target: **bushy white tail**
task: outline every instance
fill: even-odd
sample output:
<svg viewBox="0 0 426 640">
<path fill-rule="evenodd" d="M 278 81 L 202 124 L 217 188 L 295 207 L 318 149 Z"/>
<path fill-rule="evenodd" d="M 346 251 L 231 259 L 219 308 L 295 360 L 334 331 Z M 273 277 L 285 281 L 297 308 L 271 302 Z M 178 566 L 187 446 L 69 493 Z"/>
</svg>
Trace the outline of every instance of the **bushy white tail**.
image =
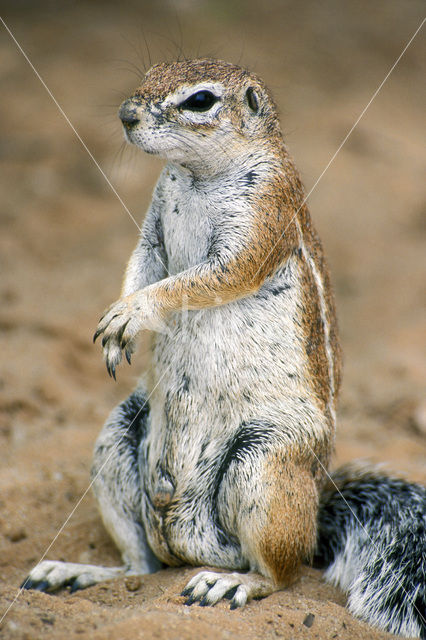
<svg viewBox="0 0 426 640">
<path fill-rule="evenodd" d="M 323 491 L 320 503 L 318 540 L 316 562 L 326 568 L 325 578 L 348 593 L 348 608 L 355 616 L 386 631 L 408 637 L 426 637 L 426 487 L 391 477 L 378 468 L 359 463 L 353 463 L 334 472 Z"/>
</svg>

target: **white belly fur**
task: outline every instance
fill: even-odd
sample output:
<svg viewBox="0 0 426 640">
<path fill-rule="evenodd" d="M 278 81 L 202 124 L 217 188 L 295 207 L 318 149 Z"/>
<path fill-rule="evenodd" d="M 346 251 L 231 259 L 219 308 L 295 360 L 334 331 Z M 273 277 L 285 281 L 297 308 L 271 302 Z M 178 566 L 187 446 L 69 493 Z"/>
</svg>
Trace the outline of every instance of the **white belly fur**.
<svg viewBox="0 0 426 640">
<path fill-rule="evenodd" d="M 149 454 L 144 463 L 144 476 L 148 494 L 154 495 L 161 473 L 171 477 L 175 488 L 174 500 L 182 502 L 182 508 L 174 506 L 174 526 L 162 527 L 163 535 L 173 552 L 189 561 L 217 563 L 217 559 L 206 557 L 206 537 L 211 534 L 205 530 L 209 519 L 206 480 L 207 476 L 201 481 L 197 463 L 202 455 L 210 460 L 209 474 L 214 475 L 227 441 L 243 422 L 265 420 L 282 429 L 282 442 L 292 444 L 323 434 L 324 416 L 311 397 L 307 397 L 306 364 L 303 336 L 298 334 L 295 320 L 300 313 L 296 267 L 290 264 L 286 271 L 286 279 L 291 288 L 275 296 L 264 293 L 264 287 L 257 295 L 219 307 L 173 315 L 168 322 L 169 334 L 157 334 L 153 357 L 152 377 L 149 382 L 150 408 Z M 244 559 L 220 559 L 237 568 L 244 565 Z M 194 536 L 188 536 L 188 511 L 194 519 Z M 155 552 L 161 557 L 157 533 L 157 538 L 149 541 Z M 193 496 L 195 506 L 193 511 L 186 499 L 187 494 Z M 150 539 L 150 522 L 145 522 Z M 181 525 L 186 527 L 186 536 L 181 532 Z M 273 280 L 263 286 L 272 286 Z"/>
</svg>

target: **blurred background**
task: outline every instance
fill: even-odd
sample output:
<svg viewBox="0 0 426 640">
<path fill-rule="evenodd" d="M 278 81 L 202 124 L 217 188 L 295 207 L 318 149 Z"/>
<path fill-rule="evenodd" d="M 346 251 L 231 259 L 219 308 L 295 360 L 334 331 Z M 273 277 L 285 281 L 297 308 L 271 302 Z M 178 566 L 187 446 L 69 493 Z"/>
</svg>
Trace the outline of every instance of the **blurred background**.
<svg viewBox="0 0 426 640">
<path fill-rule="evenodd" d="M 106 374 L 99 347 L 90 341 L 102 310 L 118 297 L 124 267 L 137 239 L 137 228 L 6 30 L 0 24 L 0 273 L 1 370 L 0 375 L 0 467 L 2 559 L 12 580 L 28 567 L 49 541 L 87 485 L 93 441 L 112 406 L 129 393 L 145 363 L 149 339 L 144 335 L 133 367 L 121 366 L 116 384 Z M 124 145 L 116 108 L 132 92 L 151 63 L 182 57 L 214 56 L 247 66 L 265 79 L 279 106 L 285 138 L 309 191 L 421 22 L 425 5 L 419 0 L 280 1 L 226 0 L 26 2 L 0 2 L 1 16 L 137 221 L 141 222 L 162 163 Z M 345 368 L 335 463 L 367 456 L 415 479 L 425 478 L 424 462 L 426 425 L 425 382 L 425 276 L 426 250 L 424 118 L 425 92 L 425 26 L 419 33 L 309 199 L 311 213 L 322 238 L 332 271 L 345 359 Z M 57 544 L 62 556 L 86 554 L 95 562 L 107 544 L 91 497 L 86 498 Z M 99 543 L 87 552 L 87 527 Z"/>
</svg>

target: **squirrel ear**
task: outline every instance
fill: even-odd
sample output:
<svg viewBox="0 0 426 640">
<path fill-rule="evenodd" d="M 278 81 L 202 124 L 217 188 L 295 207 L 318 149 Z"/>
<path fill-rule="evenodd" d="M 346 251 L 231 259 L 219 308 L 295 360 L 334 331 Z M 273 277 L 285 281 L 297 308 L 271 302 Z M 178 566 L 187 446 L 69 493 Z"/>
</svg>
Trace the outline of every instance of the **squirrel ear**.
<svg viewBox="0 0 426 640">
<path fill-rule="evenodd" d="M 255 113 L 259 110 L 259 101 L 258 96 L 253 87 L 249 87 L 246 92 L 246 97 L 249 108 Z"/>
</svg>

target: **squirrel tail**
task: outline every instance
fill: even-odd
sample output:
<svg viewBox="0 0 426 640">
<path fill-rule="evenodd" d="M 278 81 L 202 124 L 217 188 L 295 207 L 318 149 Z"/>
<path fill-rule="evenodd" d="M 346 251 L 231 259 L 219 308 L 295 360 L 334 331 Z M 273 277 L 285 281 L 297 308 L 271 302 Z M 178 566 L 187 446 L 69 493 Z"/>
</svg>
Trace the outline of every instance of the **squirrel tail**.
<svg viewBox="0 0 426 640">
<path fill-rule="evenodd" d="M 364 463 L 354 462 L 339 469 L 332 474 L 321 494 L 319 516 L 318 539 L 315 565 L 326 568 L 325 578 L 348 593 L 348 608 L 353 615 L 383 630 L 407 637 L 419 637 L 426 640 L 426 487 L 388 476 L 377 466 L 368 466 Z"/>
</svg>

